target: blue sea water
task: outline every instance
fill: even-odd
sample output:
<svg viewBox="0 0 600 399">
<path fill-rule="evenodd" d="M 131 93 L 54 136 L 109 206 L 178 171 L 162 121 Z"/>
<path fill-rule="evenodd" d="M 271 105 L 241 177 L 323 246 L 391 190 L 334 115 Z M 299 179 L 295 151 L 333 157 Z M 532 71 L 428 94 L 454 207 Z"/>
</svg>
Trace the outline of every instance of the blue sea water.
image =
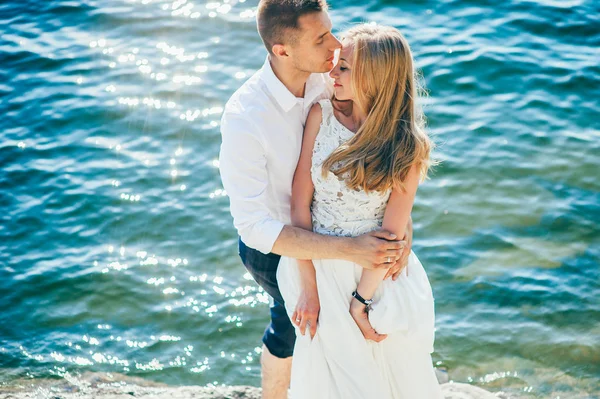
<svg viewBox="0 0 600 399">
<path fill-rule="evenodd" d="M 0 380 L 3 386 L 49 381 L 53 384 L 94 371 L 176 385 L 235 384 L 260 385 L 260 337 L 268 319 L 268 298 L 249 277 L 237 256 L 236 235 L 218 173 L 219 119 L 228 96 L 264 62 L 265 53 L 255 28 L 256 1 L 116 0 L 57 1 L 0 1 Z M 335 33 L 364 20 L 396 26 L 407 36 L 428 91 L 424 109 L 442 164 L 419 190 L 413 214 L 415 229 L 414 249 L 427 269 L 436 300 L 437 327 L 434 363 L 453 380 L 538 398 L 599 398 L 600 384 L 600 5 L 599 1 L 353 0 L 330 2 Z"/>
</svg>

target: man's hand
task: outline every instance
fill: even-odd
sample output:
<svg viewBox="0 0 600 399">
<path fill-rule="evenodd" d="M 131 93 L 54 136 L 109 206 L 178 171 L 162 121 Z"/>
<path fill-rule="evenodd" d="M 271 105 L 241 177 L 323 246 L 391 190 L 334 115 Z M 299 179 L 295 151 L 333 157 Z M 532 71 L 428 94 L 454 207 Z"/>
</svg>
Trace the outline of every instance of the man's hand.
<svg viewBox="0 0 600 399">
<path fill-rule="evenodd" d="M 408 260 L 411 250 L 413 238 L 412 219 L 409 219 L 409 222 L 407 226 L 406 233 L 403 239 L 406 244 L 400 257 L 392 267 L 388 271 L 384 279 L 391 277 L 395 281 L 399 276 L 404 269 L 404 268 L 408 266 Z M 408 268 L 407 270 L 407 277 L 408 275 Z"/>
<path fill-rule="evenodd" d="M 395 264 L 400 258 L 404 247 L 406 243 L 397 239 L 397 236 L 384 230 L 379 230 L 367 233 L 352 239 L 352 244 L 351 251 L 352 255 L 348 260 L 358 264 L 366 269 L 374 269 L 389 268 Z"/>
<path fill-rule="evenodd" d="M 305 335 L 307 325 L 309 327 L 311 339 L 315 336 L 317 328 L 317 323 L 320 310 L 320 305 L 317 287 L 318 286 L 309 284 L 303 286 L 296 308 L 292 317 L 291 322 L 300 328 L 301 335 Z"/>
</svg>

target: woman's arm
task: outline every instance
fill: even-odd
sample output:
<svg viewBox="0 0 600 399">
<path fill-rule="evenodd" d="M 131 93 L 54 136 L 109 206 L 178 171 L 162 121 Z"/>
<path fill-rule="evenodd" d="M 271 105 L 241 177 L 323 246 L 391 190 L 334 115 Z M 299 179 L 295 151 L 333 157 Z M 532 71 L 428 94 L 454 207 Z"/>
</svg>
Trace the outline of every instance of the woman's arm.
<svg viewBox="0 0 600 399">
<path fill-rule="evenodd" d="M 394 188 L 389 198 L 384 216 L 383 224 L 383 228 L 395 234 L 399 237 L 404 237 L 406 233 L 408 224 L 411 219 L 411 214 L 420 178 L 420 172 L 417 165 L 413 165 L 409 171 L 404 182 L 404 191 L 398 188 Z"/>
<path fill-rule="evenodd" d="M 314 104 L 310 111 L 305 126 L 300 157 L 295 172 L 292 185 L 291 210 L 291 218 L 293 226 L 302 228 L 306 230 L 312 231 L 312 221 L 310 208 L 312 203 L 314 188 L 311 176 L 312 154 L 316 137 L 319 131 L 322 118 L 322 112 L 320 104 Z"/>
<path fill-rule="evenodd" d="M 404 182 L 404 190 L 395 187 L 392 191 L 387 203 L 383 221 L 383 228 L 387 229 L 391 232 L 403 237 L 406 232 L 419 181 L 419 169 L 414 165 L 410 170 Z M 350 306 L 350 313 L 353 318 L 366 339 L 370 339 L 379 342 L 387 337 L 376 332 L 370 323 L 363 303 L 356 298 L 352 298 Z M 387 270 L 363 270 L 356 292 L 363 298 L 368 300 L 372 299 L 378 287 L 384 278 Z"/>
<path fill-rule="evenodd" d="M 393 190 L 387 203 L 383 221 L 383 228 L 402 238 L 406 232 L 410 217 L 419 181 L 419 169 L 415 164 L 409 171 L 404 182 L 404 191 L 396 187 Z M 371 299 L 386 273 L 386 270 L 364 270 L 360 281 L 357 288 L 358 293 L 364 298 Z"/>
<path fill-rule="evenodd" d="M 319 104 L 314 104 L 310 111 L 305 125 L 301 153 L 295 173 L 292 186 L 291 211 L 292 225 L 312 232 L 312 219 L 310 209 L 314 191 L 311 175 L 312 155 L 314 144 L 319 131 L 322 118 L 322 111 Z M 311 338 L 316 334 L 317 320 L 320 309 L 314 265 L 310 259 L 306 260 L 298 259 L 301 282 L 301 294 L 291 321 L 299 327 L 304 336 L 307 323 L 309 323 Z"/>
<path fill-rule="evenodd" d="M 413 217 L 409 216 L 409 220 L 406 227 L 406 232 L 403 241 L 405 244 L 399 259 L 395 263 L 392 267 L 389 268 L 387 273 L 383 279 L 391 278 L 395 281 L 399 276 L 404 269 L 408 264 L 408 259 L 410 255 L 412 249 L 413 229 L 412 218 Z M 407 268 L 406 275 L 408 276 L 409 271 Z"/>
</svg>

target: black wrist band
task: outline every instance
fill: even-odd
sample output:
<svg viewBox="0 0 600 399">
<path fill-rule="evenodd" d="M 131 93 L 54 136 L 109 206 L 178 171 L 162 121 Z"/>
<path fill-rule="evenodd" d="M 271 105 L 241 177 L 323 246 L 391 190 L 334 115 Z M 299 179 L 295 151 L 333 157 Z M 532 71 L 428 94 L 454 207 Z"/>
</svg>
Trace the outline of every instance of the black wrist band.
<svg viewBox="0 0 600 399">
<path fill-rule="evenodd" d="M 353 297 L 363 304 L 368 307 L 372 304 L 373 300 L 371 299 L 367 300 L 365 299 L 355 290 L 352 294 Z"/>
</svg>

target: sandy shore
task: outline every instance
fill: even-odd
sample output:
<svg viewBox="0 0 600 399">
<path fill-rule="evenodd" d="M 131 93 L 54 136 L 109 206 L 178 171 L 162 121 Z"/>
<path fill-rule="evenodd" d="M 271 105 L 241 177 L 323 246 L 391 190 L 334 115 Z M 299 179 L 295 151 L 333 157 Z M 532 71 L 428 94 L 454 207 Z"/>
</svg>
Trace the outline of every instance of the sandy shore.
<svg viewBox="0 0 600 399">
<path fill-rule="evenodd" d="M 9 386 L 0 386 L 0 399 L 69 399 L 82 398 L 105 399 L 129 399 L 133 398 L 156 399 L 261 399 L 261 388 L 246 386 L 221 386 L 211 387 L 189 386 L 170 386 L 138 378 L 133 378 L 115 374 L 97 373 L 86 373 L 78 378 L 68 376 L 60 380 L 22 380 L 16 381 Z M 492 393 L 477 387 L 467 384 L 447 382 L 441 385 L 446 399 L 518 399 L 503 393 Z"/>
<path fill-rule="evenodd" d="M 122 386 L 102 387 L 87 390 L 87 392 L 61 393 L 53 393 L 49 391 L 36 389 L 30 392 L 6 393 L 1 394 L 0 398 L 7 399 L 23 399 L 28 398 L 43 399 L 68 399 L 83 398 L 106 399 L 129 399 L 133 398 L 156 399 L 235 399 L 261 399 L 260 388 L 245 386 L 213 387 L 214 388 L 190 386 L 156 388 L 158 387 L 144 387 L 126 384 Z M 445 399 L 487 399 L 510 398 L 500 393 L 493 394 L 480 388 L 460 383 L 447 383 L 442 385 Z"/>
</svg>

